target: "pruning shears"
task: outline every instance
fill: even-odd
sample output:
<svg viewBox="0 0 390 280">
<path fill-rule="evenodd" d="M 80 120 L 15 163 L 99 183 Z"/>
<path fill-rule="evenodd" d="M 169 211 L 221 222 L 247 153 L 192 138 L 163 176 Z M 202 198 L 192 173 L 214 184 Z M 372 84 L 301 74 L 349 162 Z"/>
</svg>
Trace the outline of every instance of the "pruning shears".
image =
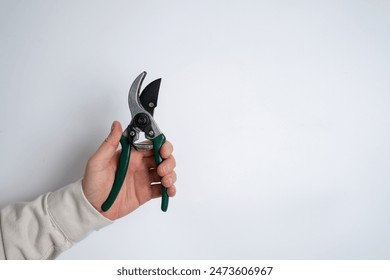
<svg viewBox="0 0 390 280">
<path fill-rule="evenodd" d="M 154 109 L 157 105 L 158 96 L 161 79 L 155 80 L 146 86 L 140 94 L 140 89 L 143 81 L 147 73 L 143 71 L 134 81 L 130 88 L 128 96 L 128 104 L 132 119 L 130 123 L 121 136 L 120 143 L 122 148 L 116 173 L 113 185 L 108 197 L 101 207 L 104 212 L 109 210 L 113 204 L 121 188 L 125 178 L 130 160 L 131 150 L 133 148 L 137 150 L 149 150 L 153 149 L 157 167 L 163 160 L 160 155 L 160 150 L 166 139 L 164 135 L 160 130 L 153 117 Z M 169 199 L 166 188 L 162 184 L 162 197 L 161 210 L 165 212 L 167 211 Z M 151 144 L 141 143 L 136 143 L 142 131 L 146 139 L 151 140 Z"/>
</svg>

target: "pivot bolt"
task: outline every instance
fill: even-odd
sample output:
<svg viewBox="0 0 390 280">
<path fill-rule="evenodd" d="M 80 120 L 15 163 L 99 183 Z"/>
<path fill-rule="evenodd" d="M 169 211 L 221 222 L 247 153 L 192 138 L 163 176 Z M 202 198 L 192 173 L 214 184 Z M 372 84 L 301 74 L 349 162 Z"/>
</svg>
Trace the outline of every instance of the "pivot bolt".
<svg viewBox="0 0 390 280">
<path fill-rule="evenodd" d="M 142 127 L 146 127 L 150 122 L 149 117 L 147 114 L 143 113 L 140 113 L 135 116 L 135 121 L 138 126 L 142 128 Z"/>
<path fill-rule="evenodd" d="M 148 122 L 147 121 L 146 117 L 142 116 L 141 116 L 137 119 L 137 123 L 140 125 L 144 125 Z"/>
</svg>

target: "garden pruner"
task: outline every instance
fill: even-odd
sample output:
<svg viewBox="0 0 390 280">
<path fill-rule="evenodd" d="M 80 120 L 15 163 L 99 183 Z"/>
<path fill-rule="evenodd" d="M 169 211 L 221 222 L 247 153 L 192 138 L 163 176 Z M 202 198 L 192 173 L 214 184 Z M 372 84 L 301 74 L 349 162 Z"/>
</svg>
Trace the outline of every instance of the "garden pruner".
<svg viewBox="0 0 390 280">
<path fill-rule="evenodd" d="M 153 117 L 154 109 L 157 106 L 157 102 L 161 79 L 155 80 L 146 86 L 140 95 L 140 89 L 147 72 L 142 72 L 133 82 L 129 91 L 128 98 L 128 104 L 132 118 L 130 123 L 121 136 L 120 142 L 122 148 L 116 173 L 113 185 L 108 197 L 101 207 L 103 211 L 108 211 L 114 202 L 121 188 L 125 178 L 130 160 L 131 148 L 138 150 L 148 150 L 153 149 L 156 163 L 158 166 L 163 160 L 160 155 L 160 150 L 166 139 L 164 135 L 160 130 Z M 161 211 L 167 212 L 169 198 L 166 189 L 162 184 L 162 196 Z M 144 133 L 146 139 L 151 140 L 151 144 L 139 143 L 135 143 L 139 138 L 140 131 Z"/>
</svg>

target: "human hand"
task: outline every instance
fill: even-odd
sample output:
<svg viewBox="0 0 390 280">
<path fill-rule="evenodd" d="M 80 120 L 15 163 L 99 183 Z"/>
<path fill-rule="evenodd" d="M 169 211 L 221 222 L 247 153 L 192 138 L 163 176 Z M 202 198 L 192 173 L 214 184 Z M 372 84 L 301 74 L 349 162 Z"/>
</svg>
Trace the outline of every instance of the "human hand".
<svg viewBox="0 0 390 280">
<path fill-rule="evenodd" d="M 160 154 L 164 161 L 156 168 L 155 158 L 152 151 L 140 151 L 132 150 L 127 173 L 121 189 L 114 203 L 108 211 L 104 212 L 101 210 L 101 206 L 107 198 L 113 185 L 116 170 L 118 166 L 118 161 L 120 153 L 117 149 L 122 133 L 122 128 L 120 123 L 115 121 L 112 125 L 111 131 L 109 135 L 95 153 L 89 160 L 87 164 L 84 177 L 82 181 L 83 192 L 90 203 L 96 209 L 104 216 L 109 219 L 114 220 L 124 216 L 135 210 L 140 206 L 153 198 L 161 197 L 161 183 L 167 188 L 168 196 L 173 197 L 176 193 L 176 189 L 174 185 L 176 181 L 176 174 L 174 170 L 176 164 L 175 159 L 172 154 L 173 150 L 172 144 L 168 141 L 163 144 L 160 150 Z"/>
</svg>

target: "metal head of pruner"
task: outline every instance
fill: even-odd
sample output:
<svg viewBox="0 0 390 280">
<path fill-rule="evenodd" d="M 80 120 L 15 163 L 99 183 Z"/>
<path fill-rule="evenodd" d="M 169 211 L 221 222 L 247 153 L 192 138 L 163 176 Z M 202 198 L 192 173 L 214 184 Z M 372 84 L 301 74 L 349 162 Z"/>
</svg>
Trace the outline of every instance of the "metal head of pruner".
<svg viewBox="0 0 390 280">
<path fill-rule="evenodd" d="M 164 135 L 160 130 L 153 117 L 154 109 L 157 105 L 158 96 L 161 79 L 157 79 L 146 86 L 144 90 L 140 94 L 140 89 L 147 72 L 143 72 L 135 79 L 131 86 L 128 96 L 128 104 L 132 118 L 130 123 L 123 133 L 120 142 L 122 148 L 117 168 L 113 185 L 108 197 L 101 207 L 103 211 L 108 211 L 116 200 L 126 176 L 130 159 L 131 151 L 131 147 L 140 150 L 153 150 L 155 161 L 157 166 L 164 160 L 160 155 L 160 150 L 166 139 Z M 161 183 L 162 193 L 161 211 L 167 211 L 169 198 L 167 193 L 167 189 Z M 151 141 L 151 144 L 139 143 L 135 143 L 139 138 L 139 132 L 145 133 L 145 138 Z"/>
<path fill-rule="evenodd" d="M 153 117 L 154 109 L 157 105 L 158 96 L 161 79 L 155 80 L 146 86 L 144 90 L 140 93 L 140 89 L 143 81 L 147 73 L 143 71 L 133 82 L 129 91 L 128 100 L 129 109 L 132 117 L 132 120 L 124 132 L 123 135 L 127 137 L 131 145 L 138 150 L 148 150 L 153 148 L 152 144 L 136 143 L 139 138 L 139 133 L 144 131 L 145 138 L 151 140 L 162 134 Z"/>
</svg>

